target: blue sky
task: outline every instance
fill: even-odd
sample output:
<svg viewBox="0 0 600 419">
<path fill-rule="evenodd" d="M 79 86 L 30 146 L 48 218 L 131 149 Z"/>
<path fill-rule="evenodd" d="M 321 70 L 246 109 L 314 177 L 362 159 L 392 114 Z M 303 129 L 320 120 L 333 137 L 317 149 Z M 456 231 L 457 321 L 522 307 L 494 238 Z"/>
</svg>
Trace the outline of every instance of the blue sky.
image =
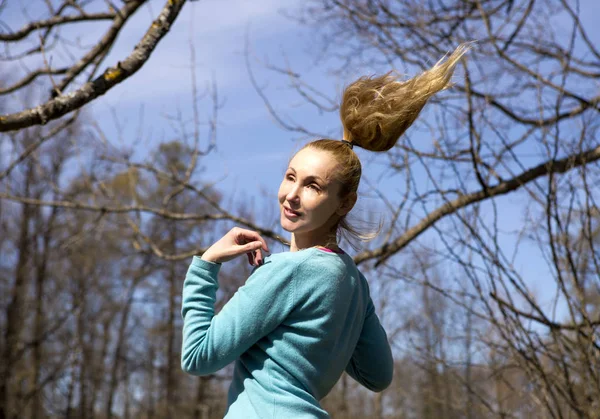
<svg viewBox="0 0 600 419">
<path fill-rule="evenodd" d="M 200 91 L 214 77 L 223 106 L 219 113 L 217 150 L 206 162 L 210 173 L 215 173 L 215 179 L 222 177 L 224 167 L 229 174 L 220 186 L 228 190 L 236 185 L 252 194 L 261 183 L 271 190 L 279 182 L 286 159 L 294 147 L 293 136 L 273 124 L 262 102 L 250 84 L 243 53 L 246 31 L 250 36 L 252 47 L 260 56 L 277 56 L 280 47 L 284 47 L 292 59 L 303 58 L 304 51 L 288 47 L 296 45 L 302 34 L 302 29 L 279 13 L 281 1 L 248 2 L 239 0 L 231 2 L 206 1 L 187 4 L 176 24 L 154 53 L 151 59 L 134 77 L 111 91 L 102 100 L 93 105 L 94 117 L 105 120 L 110 116 L 110 106 L 119 110 L 119 114 L 133 122 L 131 128 L 137 127 L 138 111 L 143 103 L 148 135 L 158 137 L 171 130 L 162 117 L 165 113 L 174 113 L 178 105 L 186 116 L 191 117 L 190 39 L 192 37 L 196 54 L 196 77 Z M 289 108 L 290 92 L 281 91 L 283 83 L 268 83 L 270 97 L 280 110 Z M 139 13 L 126 29 L 134 39 L 149 25 L 149 14 Z M 131 47 L 120 44 L 106 60 L 110 63 L 127 54 Z M 209 116 L 211 103 L 207 99 L 200 103 L 200 115 L 204 120 Z M 335 124 L 335 117 L 326 114 L 323 119 L 325 129 Z M 259 66 L 256 70 L 262 85 L 269 77 Z M 300 117 L 304 110 L 293 109 L 294 117 Z M 154 11 L 160 7 L 161 2 L 152 1 Z M 288 2 L 285 7 L 294 7 L 293 2 Z"/>
<path fill-rule="evenodd" d="M 348 71 L 347 79 L 341 79 L 314 63 L 314 40 L 312 32 L 281 14 L 282 3 L 288 12 L 301 5 L 301 0 L 221 1 L 205 0 L 186 4 L 176 23 L 141 70 L 87 107 L 88 114 L 92 116 L 115 143 L 119 142 L 114 114 L 123 128 L 123 140 L 127 144 L 140 127 L 140 110 L 143 106 L 142 141 L 136 148 L 137 158 L 142 159 L 147 150 L 155 147 L 159 141 L 173 138 L 173 131 L 164 115 L 173 114 L 178 108 L 186 118 L 191 118 L 191 99 L 190 43 L 192 39 L 196 57 L 195 75 L 200 90 L 214 77 L 223 105 L 218 118 L 217 150 L 204 161 L 207 171 L 202 176 L 203 181 L 222 179 L 218 187 L 227 195 L 233 194 L 238 203 L 247 200 L 262 202 L 258 207 L 267 214 L 278 214 L 276 194 L 288 158 L 308 139 L 281 129 L 274 122 L 250 83 L 243 56 L 245 37 L 248 32 L 253 53 L 261 59 L 283 66 L 282 50 L 294 69 L 329 96 L 339 97 L 341 86 L 357 76 L 374 72 L 367 61 Z M 340 123 L 336 113 L 326 113 L 321 115 L 290 91 L 284 78 L 275 77 L 258 63 L 253 63 L 255 75 L 277 109 L 295 120 L 307 124 L 313 131 L 340 138 Z M 400 201 L 404 184 L 384 170 L 387 157 L 356 150 L 363 163 L 365 180 L 360 184 L 364 193 L 358 202 L 357 211 L 374 211 L 375 218 L 383 211 L 381 202 L 368 192 L 367 180 L 375 184 L 394 202 Z M 152 0 L 129 21 L 111 52 L 104 62 L 104 66 L 111 65 L 127 56 L 160 10 L 165 0 Z M 519 253 L 516 268 L 541 290 L 548 268 L 533 246 L 525 245 Z M 510 195 L 498 199 L 502 227 L 515 231 L 524 220 L 522 196 Z M 82 43 L 91 42 L 103 32 L 105 25 L 87 26 L 84 35 L 76 25 L 62 33 L 66 36 L 80 37 Z M 15 1 L 8 7 L 13 7 L 11 25 L 15 30 L 24 19 Z M 206 99 L 199 104 L 201 120 L 209 117 L 211 104 Z M 501 240 L 510 255 L 514 246 L 514 237 L 507 236 Z M 593 19 L 595 2 L 589 1 L 590 12 L 582 15 L 583 19 Z M 32 4 L 39 4 L 37 0 L 19 2 L 22 7 Z M 204 127 L 201 143 L 204 149 L 207 139 Z M 427 141 L 426 135 L 413 132 L 413 136 Z M 61 55 L 57 50 L 53 63 L 60 63 Z M 428 243 L 433 244 L 436 236 L 428 234 Z M 422 117 L 427 118 L 427 109 Z"/>
<path fill-rule="evenodd" d="M 144 144 L 152 145 L 171 136 L 173 132 L 164 114 L 175 114 L 177 108 L 188 118 L 192 116 L 191 105 L 190 39 L 193 39 L 196 58 L 195 73 L 199 89 L 204 88 L 214 77 L 223 107 L 219 110 L 217 148 L 204 163 L 208 170 L 202 176 L 203 181 L 222 179 L 219 185 L 222 190 L 233 192 L 242 199 L 261 200 L 260 208 L 269 205 L 275 214 L 278 207 L 276 195 L 289 156 L 309 139 L 280 129 L 272 119 L 260 98 L 251 85 L 245 63 L 244 44 L 248 33 L 252 52 L 260 59 L 282 66 L 281 50 L 297 70 L 331 97 L 339 96 L 339 85 L 344 82 L 328 76 L 325 69 L 315 67 L 310 53 L 311 33 L 281 14 L 281 2 L 269 0 L 258 2 L 236 0 L 231 2 L 204 1 L 188 3 L 174 26 L 155 51 L 150 60 L 135 76 L 113 89 L 89 107 L 89 111 L 102 125 L 104 130 L 115 133 L 113 109 L 126 131 L 132 135 L 138 130 L 140 107 L 144 107 Z M 317 132 L 337 138 L 341 136 L 341 127 L 337 114 L 319 114 L 290 91 L 284 78 L 276 78 L 257 61 L 253 61 L 253 69 L 260 85 L 265 87 L 270 100 L 277 109 L 296 121 L 304 122 Z M 151 22 L 151 14 L 145 10 L 138 13 L 127 26 L 121 37 L 127 42 L 119 42 L 106 59 L 106 63 L 114 63 L 129 53 L 139 36 Z M 210 114 L 211 102 L 207 99 L 199 103 L 201 118 L 205 120 Z M 155 15 L 160 8 L 162 1 L 150 2 Z M 285 6 L 287 10 L 293 9 L 300 2 L 288 1 Z M 141 158 L 147 147 L 137 147 Z M 201 141 L 204 149 L 207 139 L 204 134 Z M 270 195 L 265 200 L 264 191 Z"/>
<path fill-rule="evenodd" d="M 307 140 L 279 128 L 273 121 L 261 100 L 250 84 L 243 53 L 246 33 L 248 32 L 252 50 L 261 59 L 283 67 L 282 50 L 295 69 L 331 97 L 339 96 L 341 85 L 348 82 L 329 75 L 326 68 L 314 65 L 311 48 L 313 40 L 311 32 L 281 14 L 281 2 L 273 0 L 254 2 L 236 0 L 230 2 L 204 1 L 188 3 L 176 24 L 154 53 L 150 61 L 133 77 L 93 104 L 93 116 L 103 121 L 110 120 L 110 106 L 118 110 L 118 114 L 130 121 L 131 133 L 136 130 L 140 104 L 144 104 L 147 136 L 155 139 L 170 131 L 161 114 L 172 113 L 178 105 L 184 114 L 191 115 L 190 70 L 190 37 L 192 37 L 196 54 L 196 77 L 200 86 L 214 77 L 225 106 L 220 110 L 218 132 L 218 150 L 205 162 L 208 175 L 220 180 L 226 172 L 228 177 L 220 183 L 220 189 L 234 195 L 238 202 L 246 199 L 261 203 L 257 206 L 269 214 L 278 214 L 276 194 L 288 157 Z M 255 63 L 253 67 L 256 77 L 277 109 L 294 120 L 303 122 L 316 132 L 340 138 L 340 123 L 336 113 L 319 114 L 288 89 L 286 80 L 271 73 Z M 394 202 L 400 201 L 403 190 L 401 179 L 384 170 L 387 157 L 357 150 L 363 164 L 365 176 Z M 523 245 L 517 268 L 542 292 L 547 268 L 533 246 Z M 515 231 L 523 220 L 522 207 L 514 195 L 499 198 L 500 225 Z M 128 26 L 124 38 L 131 32 L 132 44 L 119 43 L 105 62 L 112 63 L 126 55 L 151 19 L 151 14 L 142 12 Z M 374 217 L 378 218 L 383 210 L 381 202 L 363 194 L 358 203 L 359 216 L 368 216 L 364 211 L 374 211 Z M 353 77 L 374 71 L 366 62 L 351 71 L 347 77 Z M 500 237 L 510 256 L 514 245 L 514 237 Z M 442 250 L 433 233 L 424 236 L 425 242 Z M 413 141 L 428 141 L 427 134 L 413 133 Z M 285 2 L 286 11 L 297 7 L 298 1 Z M 150 3 L 156 13 L 163 1 L 155 1 Z M 200 114 L 209 115 L 209 104 L 207 100 Z M 363 181 L 361 185 L 363 191 L 368 193 L 367 183 Z M 484 213 L 490 205 L 483 205 Z M 434 209 L 437 203 L 428 207 Z"/>
</svg>

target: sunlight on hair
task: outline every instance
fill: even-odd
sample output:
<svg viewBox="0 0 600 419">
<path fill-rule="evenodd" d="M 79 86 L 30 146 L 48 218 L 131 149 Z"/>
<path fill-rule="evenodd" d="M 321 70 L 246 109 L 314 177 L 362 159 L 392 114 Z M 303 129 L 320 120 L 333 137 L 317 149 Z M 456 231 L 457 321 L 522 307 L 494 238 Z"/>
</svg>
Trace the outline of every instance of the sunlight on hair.
<svg viewBox="0 0 600 419">
<path fill-rule="evenodd" d="M 386 151 L 392 148 L 403 133 L 412 125 L 427 102 L 434 94 L 451 86 L 450 80 L 456 65 L 460 59 L 471 47 L 473 43 L 465 43 L 458 46 L 444 61 L 445 57 L 439 60 L 433 67 L 406 81 L 397 80 L 400 76 L 392 71 L 380 76 L 362 77 L 351 84 L 344 91 L 340 108 L 340 115 L 344 130 L 344 139 L 351 141 L 362 148 L 373 151 Z"/>
<path fill-rule="evenodd" d="M 459 45 L 448 57 L 444 56 L 430 69 L 406 81 L 397 80 L 400 76 L 393 72 L 389 72 L 381 76 L 362 77 L 349 85 L 343 92 L 340 114 L 344 131 L 344 139 L 351 142 L 355 145 L 370 151 L 383 152 L 392 148 L 404 132 L 412 125 L 427 102 L 434 94 L 451 86 L 450 80 L 455 67 L 460 59 L 472 46 L 472 42 Z M 304 145 L 301 149 L 308 147 L 330 153 L 339 163 L 339 169 L 335 175 L 342 185 L 339 195 L 339 199 L 346 199 L 357 193 L 362 173 L 362 166 L 357 154 L 345 144 L 338 140 L 328 139 L 319 139 Z M 355 216 L 356 210 L 352 211 L 341 218 L 332 231 L 328 244 L 345 240 L 356 252 L 362 243 L 370 242 L 378 236 L 386 223 L 382 217 L 378 222 L 365 221 Z M 354 220 L 348 221 L 349 215 Z"/>
</svg>

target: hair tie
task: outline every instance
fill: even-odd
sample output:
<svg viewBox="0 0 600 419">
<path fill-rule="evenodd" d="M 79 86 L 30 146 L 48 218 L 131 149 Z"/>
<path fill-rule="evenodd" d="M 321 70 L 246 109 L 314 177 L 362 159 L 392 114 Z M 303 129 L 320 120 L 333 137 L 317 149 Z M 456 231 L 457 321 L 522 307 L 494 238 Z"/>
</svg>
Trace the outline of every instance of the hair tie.
<svg viewBox="0 0 600 419">
<path fill-rule="evenodd" d="M 344 143 L 348 144 L 351 149 L 353 149 L 353 143 L 342 139 L 341 141 Z"/>
</svg>

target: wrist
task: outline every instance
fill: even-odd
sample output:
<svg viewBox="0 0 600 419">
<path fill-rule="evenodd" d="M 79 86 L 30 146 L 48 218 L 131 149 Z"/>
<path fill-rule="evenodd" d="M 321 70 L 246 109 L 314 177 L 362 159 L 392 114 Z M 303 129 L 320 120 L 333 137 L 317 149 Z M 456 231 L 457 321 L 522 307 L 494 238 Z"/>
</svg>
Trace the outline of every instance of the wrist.
<svg viewBox="0 0 600 419">
<path fill-rule="evenodd" d="M 191 265 L 193 265 L 198 268 L 216 273 L 222 268 L 222 264 L 202 259 L 199 255 L 195 255 L 193 258 Z"/>
<path fill-rule="evenodd" d="M 222 263 L 218 262 L 208 254 L 205 252 L 200 258 L 205 261 L 208 262 L 217 264 L 221 264 Z"/>
</svg>

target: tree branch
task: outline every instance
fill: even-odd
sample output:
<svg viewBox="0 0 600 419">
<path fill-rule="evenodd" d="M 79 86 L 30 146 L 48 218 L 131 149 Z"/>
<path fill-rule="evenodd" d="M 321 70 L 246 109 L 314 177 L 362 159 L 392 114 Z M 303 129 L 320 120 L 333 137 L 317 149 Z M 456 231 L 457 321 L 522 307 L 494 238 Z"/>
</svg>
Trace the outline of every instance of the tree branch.
<svg viewBox="0 0 600 419">
<path fill-rule="evenodd" d="M 43 28 L 49 28 L 68 23 L 87 21 L 108 20 L 115 19 L 116 13 L 112 13 L 106 13 L 84 14 L 73 16 L 60 16 L 58 15 L 48 19 L 29 23 L 19 30 L 15 32 L 3 34 L 0 34 L 0 41 L 7 42 L 12 42 L 21 40 L 35 30 Z"/>
<path fill-rule="evenodd" d="M 145 64 L 160 41 L 168 32 L 171 26 L 179 14 L 186 0 L 168 0 L 157 19 L 152 24 L 142 39 L 136 46 L 131 54 L 124 60 L 120 62 L 114 67 L 106 69 L 104 73 L 92 81 L 85 84 L 75 91 L 50 100 L 42 105 L 16 113 L 3 116 L 0 116 L 0 132 L 15 130 L 37 125 L 42 125 L 51 120 L 57 119 L 70 112 L 82 107 L 103 94 L 135 73 Z"/>
<path fill-rule="evenodd" d="M 589 150 L 557 160 L 549 160 L 518 175 L 494 186 L 490 186 L 486 191 L 482 190 L 461 196 L 444 204 L 431 212 L 418 223 L 393 242 L 386 244 L 375 250 L 364 252 L 355 256 L 355 263 L 359 264 L 370 259 L 377 259 L 375 267 L 379 266 L 394 254 L 402 249 L 440 219 L 472 204 L 478 202 L 511 192 L 536 179 L 552 172 L 557 173 L 564 173 L 576 167 L 591 163 L 600 159 L 600 146 Z"/>
</svg>

